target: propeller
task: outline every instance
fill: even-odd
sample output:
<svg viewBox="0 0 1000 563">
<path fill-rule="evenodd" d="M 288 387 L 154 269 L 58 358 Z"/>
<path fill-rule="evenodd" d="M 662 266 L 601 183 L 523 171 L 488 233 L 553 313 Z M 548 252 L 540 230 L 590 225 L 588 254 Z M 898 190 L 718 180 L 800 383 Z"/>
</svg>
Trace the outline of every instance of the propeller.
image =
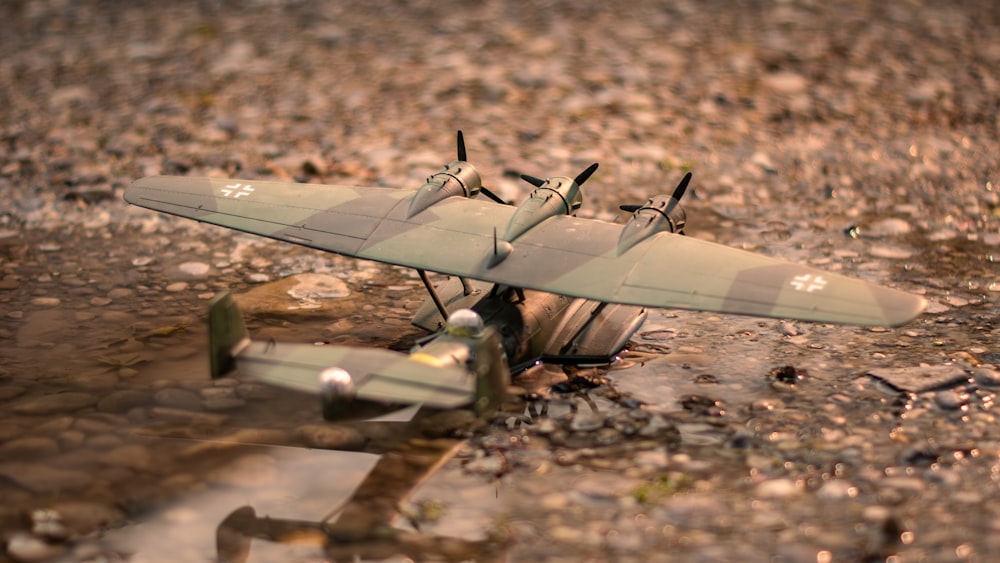
<svg viewBox="0 0 1000 563">
<path fill-rule="evenodd" d="M 458 130 L 457 135 L 457 160 L 463 162 L 467 161 L 467 153 L 463 134 L 461 130 Z"/>
<path fill-rule="evenodd" d="M 485 186 L 480 186 L 480 193 L 486 196 L 490 199 L 496 202 L 505 205 L 510 204 L 494 193 Z"/>
<path fill-rule="evenodd" d="M 574 178 L 574 181 L 579 187 L 588 180 L 598 168 L 599 164 L 595 162 L 586 169 L 580 173 Z M 521 174 L 520 178 L 536 187 L 541 187 L 545 182 L 545 180 L 525 174 Z"/>
<path fill-rule="evenodd" d="M 582 186 L 592 175 L 598 168 L 599 164 L 595 162 L 575 177 L 574 181 L 578 186 Z"/>
<path fill-rule="evenodd" d="M 457 130 L 457 160 L 463 162 L 467 162 L 467 152 L 463 134 L 461 130 Z M 480 187 L 480 193 L 486 196 L 490 199 L 501 204 L 507 205 L 508 203 L 501 198 L 482 184 Z"/>
<path fill-rule="evenodd" d="M 520 178 L 525 181 L 537 187 L 541 187 L 545 182 L 545 180 L 541 179 L 525 174 L 520 174 Z"/>
<path fill-rule="evenodd" d="M 663 213 L 669 213 L 680 199 L 682 198 L 692 177 L 692 173 L 688 172 L 675 189 L 671 197 L 674 203 L 667 208 Z M 634 213 L 643 207 L 643 205 L 625 204 L 618 207 L 623 211 Z"/>
</svg>

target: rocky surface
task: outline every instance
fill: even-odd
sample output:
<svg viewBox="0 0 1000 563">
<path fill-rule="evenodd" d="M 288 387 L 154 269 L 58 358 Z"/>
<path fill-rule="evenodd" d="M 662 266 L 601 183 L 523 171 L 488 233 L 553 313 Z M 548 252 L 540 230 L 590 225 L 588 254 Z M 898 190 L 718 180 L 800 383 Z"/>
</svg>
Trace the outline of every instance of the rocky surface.
<svg viewBox="0 0 1000 563">
<path fill-rule="evenodd" d="M 470 439 L 452 461 L 403 508 L 425 537 L 465 537 L 481 559 L 588 560 L 985 560 L 998 551 L 1000 443 L 996 414 L 1000 223 L 1000 42 L 1000 8 L 988 2 L 631 2 L 615 5 L 585 2 L 231 2 L 120 3 L 13 1 L 0 5 L 0 435 L 0 522 L 6 559 L 21 561 L 129 556 L 157 510 L 174 524 L 214 513 L 184 499 L 219 487 L 262 502 L 282 497 L 285 446 L 386 452 L 457 427 Z M 609 373 L 581 371 L 544 401 L 505 413 L 485 427 L 439 418 L 407 426 L 321 424 L 314 400 L 234 379 L 207 380 L 202 317 L 207 300 L 221 288 L 244 294 L 255 335 L 405 349 L 419 334 L 407 321 L 424 297 L 414 274 L 155 215 L 121 203 L 121 190 L 139 175 L 185 174 L 412 187 L 453 157 L 454 130 L 464 129 L 470 155 L 490 188 L 515 201 L 528 192 L 515 174 L 574 174 L 596 159 L 602 168 L 586 185 L 583 214 L 612 221 L 618 205 L 669 191 L 688 168 L 696 175 L 686 201 L 689 235 L 809 264 L 925 295 L 929 312 L 903 328 L 872 329 L 672 311 L 654 312 L 621 365 Z M 318 518 L 341 503 L 318 470 L 310 493 L 294 496 L 299 518 Z M 134 560 L 214 557 L 211 530 L 204 545 L 167 544 Z M 447 560 L 450 543 L 434 540 L 424 555 Z M 285 279 L 300 274 L 322 274 L 303 287 Z"/>
</svg>

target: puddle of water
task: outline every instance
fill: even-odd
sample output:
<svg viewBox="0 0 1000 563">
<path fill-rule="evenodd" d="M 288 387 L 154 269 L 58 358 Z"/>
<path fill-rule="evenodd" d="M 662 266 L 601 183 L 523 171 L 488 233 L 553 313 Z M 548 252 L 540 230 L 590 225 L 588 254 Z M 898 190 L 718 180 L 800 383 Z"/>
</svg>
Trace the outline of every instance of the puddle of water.
<svg viewBox="0 0 1000 563">
<path fill-rule="evenodd" d="M 336 510 L 347 502 L 381 457 L 376 454 L 281 447 L 243 446 L 244 454 L 234 462 L 218 470 L 205 485 L 193 488 L 189 494 L 133 524 L 107 533 L 106 541 L 110 548 L 131 555 L 129 561 L 136 562 L 216 561 L 216 532 L 219 525 L 232 512 L 244 506 L 252 506 L 257 516 L 315 523 L 324 521 Z M 321 546 L 254 541 L 248 561 L 278 561 L 295 559 L 307 553 L 317 557 L 322 553 Z"/>
<path fill-rule="evenodd" d="M 739 401 L 745 399 L 748 389 L 761 386 L 762 377 L 772 366 L 767 362 L 781 338 L 759 337 L 762 332 L 773 331 L 774 320 L 765 322 L 755 318 L 727 315 L 720 321 L 720 315 L 686 312 L 677 314 L 665 311 L 651 311 L 649 320 L 633 340 L 638 350 L 649 348 L 662 354 L 634 359 L 635 365 L 610 371 L 608 375 L 616 389 L 658 410 L 666 412 L 680 410 L 683 397 L 692 394 L 707 394 L 724 401 Z M 711 386 L 700 382 L 711 381 Z"/>
</svg>

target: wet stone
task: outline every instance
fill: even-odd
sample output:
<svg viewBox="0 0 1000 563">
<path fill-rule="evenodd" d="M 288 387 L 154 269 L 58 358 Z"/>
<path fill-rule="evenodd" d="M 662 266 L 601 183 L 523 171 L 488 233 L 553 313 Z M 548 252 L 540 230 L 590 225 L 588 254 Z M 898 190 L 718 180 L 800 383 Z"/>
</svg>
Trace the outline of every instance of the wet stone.
<svg viewBox="0 0 1000 563">
<path fill-rule="evenodd" d="M 169 284 L 165 287 L 165 291 L 175 293 L 185 291 L 189 286 L 188 282 L 180 281 Z"/>
<path fill-rule="evenodd" d="M 76 421 L 77 420 L 70 416 L 61 416 L 52 418 L 41 423 L 34 427 L 35 430 L 40 433 L 44 433 L 53 434 L 67 430 L 73 427 Z"/>
<path fill-rule="evenodd" d="M 58 442 L 63 449 L 70 449 L 78 447 L 84 443 L 86 439 L 86 435 L 84 432 L 77 430 L 68 430 L 58 434 L 56 438 Z"/>
<path fill-rule="evenodd" d="M 123 413 L 128 411 L 134 408 L 149 405 L 152 401 L 152 395 L 147 392 L 129 389 L 124 389 L 109 393 L 97 403 L 97 410 L 102 412 Z"/>
<path fill-rule="evenodd" d="M 171 268 L 167 272 L 168 277 L 176 281 L 190 281 L 207 279 L 212 267 L 209 264 L 201 262 L 184 262 L 175 268 Z"/>
<path fill-rule="evenodd" d="M 885 245 L 875 245 L 870 250 L 870 254 L 875 257 L 881 258 L 904 259 L 909 258 L 914 255 L 914 251 L 902 247 Z"/>
<path fill-rule="evenodd" d="M 48 415 L 72 412 L 94 405 L 97 401 L 96 397 L 88 393 L 78 392 L 66 392 L 24 399 L 12 405 L 11 410 L 17 414 L 28 415 Z"/>
<path fill-rule="evenodd" d="M 245 400 L 235 397 L 210 397 L 203 400 L 203 406 L 206 410 L 213 411 L 224 411 L 238 409 L 243 407 L 247 404 Z"/>
<path fill-rule="evenodd" d="M 979 385 L 990 387 L 1000 387 L 1000 370 L 986 367 L 978 367 L 971 370 L 976 383 Z"/>
<path fill-rule="evenodd" d="M 7 426 L 0 426 L 0 442 L 4 442 L 18 437 L 22 435 L 23 431 L 21 428 L 11 425 Z"/>
<path fill-rule="evenodd" d="M 116 288 L 109 291 L 107 295 L 108 298 L 114 301 L 117 300 L 123 300 L 131 298 L 135 295 L 135 291 L 130 288 Z"/>
<path fill-rule="evenodd" d="M 762 498 L 775 499 L 786 498 L 800 493 L 803 491 L 794 480 L 781 478 L 765 481 L 757 485 L 756 490 L 757 495 Z"/>
<path fill-rule="evenodd" d="M 152 463 L 152 457 L 148 449 L 139 445 L 131 444 L 113 448 L 102 456 L 102 462 L 108 465 L 124 467 L 131 469 L 143 470 L 151 467 Z"/>
<path fill-rule="evenodd" d="M 124 443 L 121 437 L 111 433 L 103 433 L 101 434 L 93 435 L 86 438 L 84 443 L 86 447 L 93 449 L 107 449 L 116 448 Z"/>
<path fill-rule="evenodd" d="M 940 390 L 934 395 L 935 402 L 939 407 L 945 410 L 958 410 L 967 404 L 970 396 L 968 393 L 954 389 Z"/>
<path fill-rule="evenodd" d="M 895 218 L 887 218 L 874 223 L 868 228 L 864 230 L 864 234 L 877 237 L 901 235 L 911 232 L 912 228 L 911 224 L 906 220 Z"/>
<path fill-rule="evenodd" d="M 817 495 L 821 498 L 832 500 L 837 500 L 857 497 L 858 492 L 858 488 L 848 482 L 837 479 L 826 481 L 817 491 Z"/>
<path fill-rule="evenodd" d="M 569 424 L 569 428 L 574 431 L 592 431 L 597 429 L 603 427 L 605 420 L 603 415 L 594 411 L 581 409 L 573 416 Z"/>
<path fill-rule="evenodd" d="M 52 495 L 60 491 L 73 491 L 81 489 L 92 484 L 92 478 L 88 471 L 54 467 L 40 464 L 7 463 L 3 461 L 0 465 L 0 475 L 35 493 L 41 493 Z"/>
<path fill-rule="evenodd" d="M 102 418 L 88 416 L 75 419 L 72 424 L 72 428 L 85 432 L 89 434 L 104 433 L 113 431 L 120 427 L 123 421 L 117 420 L 110 420 Z M 105 415 L 109 417 L 114 415 Z"/>
<path fill-rule="evenodd" d="M 98 371 L 87 371 L 72 375 L 66 380 L 76 387 L 94 390 L 105 390 L 113 388 L 118 382 L 118 378 L 114 373 L 110 373 L 102 370 Z"/>
<path fill-rule="evenodd" d="M 0 402 L 10 400 L 22 395 L 26 389 L 23 387 L 15 385 L 7 385 L 3 386 L 0 386 Z"/>
<path fill-rule="evenodd" d="M 920 366 L 901 368 L 879 368 L 870 370 L 866 373 L 883 381 L 898 390 L 918 393 L 949 385 L 967 381 L 969 376 L 962 367 L 954 365 L 942 365 L 938 366 Z"/>
<path fill-rule="evenodd" d="M 236 296 L 236 300 L 245 313 L 250 314 L 264 313 L 272 315 L 279 311 L 282 315 L 295 316 L 304 316 L 321 315 L 327 318 L 341 318 L 353 310 L 354 304 L 346 298 L 350 293 L 342 280 L 333 276 L 318 274 L 299 274 L 256 287 L 245 293 Z"/>
<path fill-rule="evenodd" d="M 154 402 L 160 406 L 169 408 L 193 411 L 201 410 L 202 406 L 202 400 L 199 394 L 190 390 L 171 387 L 158 390 L 153 397 Z"/>
<path fill-rule="evenodd" d="M 795 324 L 787 321 L 779 323 L 778 330 L 780 334 L 787 336 L 797 336 L 801 334 L 800 330 L 798 328 Z"/>
<path fill-rule="evenodd" d="M 501 476 L 509 471 L 509 465 L 507 460 L 500 452 L 487 455 L 479 456 L 467 462 L 463 466 L 463 470 L 469 473 L 484 475 Z"/>
<path fill-rule="evenodd" d="M 43 539 L 24 532 L 16 532 L 7 542 L 6 552 L 16 561 L 23 562 L 35 562 L 48 561 L 60 556 L 66 552 L 66 546 L 59 544 L 52 544 L 47 542 Z"/>
<path fill-rule="evenodd" d="M 294 299 L 301 300 L 336 299 L 349 296 L 350 292 L 346 284 L 338 278 L 332 276 L 319 274 L 301 274 L 294 277 L 295 284 L 287 290 L 288 295 Z"/>
<path fill-rule="evenodd" d="M 0 459 L 7 460 L 30 460 L 53 455 L 59 452 L 59 445 L 55 440 L 45 437 L 25 437 L 8 441 L 0 445 Z"/>
</svg>

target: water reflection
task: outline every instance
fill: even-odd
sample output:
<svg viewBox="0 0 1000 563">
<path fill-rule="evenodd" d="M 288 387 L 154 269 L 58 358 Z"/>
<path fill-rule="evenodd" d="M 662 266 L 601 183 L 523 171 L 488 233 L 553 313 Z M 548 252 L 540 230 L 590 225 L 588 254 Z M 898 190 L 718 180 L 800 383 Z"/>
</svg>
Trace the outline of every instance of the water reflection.
<svg viewBox="0 0 1000 563">
<path fill-rule="evenodd" d="M 105 540 L 106 548 L 136 562 L 217 560 L 227 562 L 307 560 L 322 558 L 334 561 L 379 560 L 398 555 L 417 560 L 487 560 L 501 549 L 503 542 L 491 536 L 470 540 L 424 534 L 399 519 L 399 508 L 411 492 L 453 455 L 462 442 L 456 439 L 408 439 L 383 454 L 205 442 L 207 452 L 221 444 L 227 459 L 188 489 L 189 493 L 143 518 L 140 522 L 108 533 Z"/>
<path fill-rule="evenodd" d="M 139 562 L 215 560 L 216 555 L 216 526 L 240 506 L 253 505 L 261 513 L 278 518 L 311 521 L 326 521 L 332 509 L 344 505 L 380 459 L 377 454 L 320 450 L 311 450 L 289 447 L 237 446 L 239 456 L 207 477 L 204 482 L 191 487 L 188 494 L 136 524 L 110 532 L 106 539 L 110 548 L 130 555 L 130 561 Z M 291 559 L 302 548 L 297 546 L 270 545 L 255 549 L 253 561 L 274 561 Z"/>
<path fill-rule="evenodd" d="M 328 559 L 334 561 L 379 560 L 394 556 L 404 556 L 416 560 L 430 559 L 449 561 L 489 558 L 499 550 L 502 542 L 492 537 L 476 540 L 427 535 L 393 526 L 401 504 L 414 488 L 434 472 L 454 454 L 460 443 L 456 440 L 411 440 L 403 447 L 382 456 L 346 502 L 324 517 L 311 520 L 258 515 L 258 510 L 251 506 L 240 507 L 223 519 L 217 529 L 217 552 L 220 561 L 231 562 L 262 561 L 271 560 L 273 545 L 278 544 L 294 549 L 300 545 L 318 546 Z"/>
</svg>

